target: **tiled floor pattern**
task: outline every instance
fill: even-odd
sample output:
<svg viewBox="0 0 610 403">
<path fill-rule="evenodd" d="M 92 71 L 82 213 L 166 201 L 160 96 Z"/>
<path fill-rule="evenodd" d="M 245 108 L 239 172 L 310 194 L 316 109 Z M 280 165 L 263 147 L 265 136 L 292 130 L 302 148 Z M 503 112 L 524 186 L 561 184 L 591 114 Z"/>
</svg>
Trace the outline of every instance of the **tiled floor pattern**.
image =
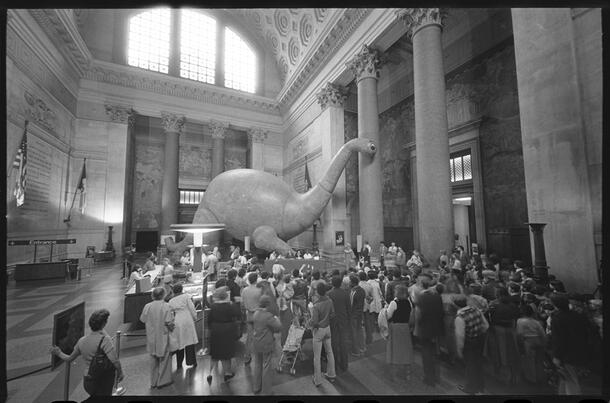
<svg viewBox="0 0 610 403">
<path fill-rule="evenodd" d="M 49 364 L 53 314 L 81 301 L 86 301 L 86 318 L 96 309 L 105 307 L 112 312 L 106 330 L 112 336 L 116 330 L 126 331 L 131 326 L 122 323 L 124 285 L 119 266 L 106 264 L 95 267 L 90 277 L 84 275 L 80 281 L 35 285 L 9 283 L 7 294 L 7 378 L 11 378 Z M 456 385 L 462 382 L 463 368 L 441 365 L 441 383 L 432 389 L 422 383 L 421 354 L 416 350 L 411 381 L 393 380 L 388 377 L 388 367 L 385 361 L 385 343 L 377 334 L 365 357 L 355 359 L 351 357 L 348 371 L 339 375 L 334 385 L 325 380 L 318 389 L 312 384 L 311 377 L 313 371 L 311 359 L 297 363 L 295 377 L 285 372 L 274 374 L 273 393 L 279 395 L 461 395 Z M 217 371 L 210 387 L 204 378 L 209 374 L 209 357 L 198 357 L 198 367 L 176 370 L 174 361 L 174 384 L 159 390 L 150 388 L 148 368 L 149 363 L 144 344 L 144 337 L 121 337 L 121 360 L 126 377 L 122 384 L 127 390 L 127 395 L 252 395 L 251 369 L 238 358 L 234 364 L 236 375 L 229 383 L 221 382 Z M 53 371 L 47 369 L 27 377 L 7 382 L 8 402 L 45 402 L 62 399 L 65 365 Z M 549 394 L 553 391 L 543 385 L 535 387 L 522 384 L 515 389 L 491 377 L 487 387 L 488 393 L 512 395 L 517 394 Z M 81 401 L 88 397 L 82 386 L 83 362 L 78 358 L 71 366 L 70 387 L 70 400 Z M 596 393 L 597 388 L 585 385 L 582 393 Z M 129 331 L 134 335 L 143 331 Z M 305 351 L 311 348 L 306 342 Z"/>
</svg>

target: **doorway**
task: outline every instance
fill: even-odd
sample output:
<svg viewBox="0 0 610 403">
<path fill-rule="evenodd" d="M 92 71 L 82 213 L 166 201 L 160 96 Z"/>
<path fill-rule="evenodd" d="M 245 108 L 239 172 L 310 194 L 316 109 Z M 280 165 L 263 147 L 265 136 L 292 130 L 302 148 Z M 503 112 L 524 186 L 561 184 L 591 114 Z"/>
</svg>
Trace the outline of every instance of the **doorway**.
<svg viewBox="0 0 610 403">
<path fill-rule="evenodd" d="M 461 245 L 469 255 L 472 255 L 473 244 L 477 243 L 475 218 L 474 211 L 473 198 L 471 194 L 466 195 L 460 195 L 454 196 L 452 200 L 453 206 L 455 247 Z"/>
</svg>

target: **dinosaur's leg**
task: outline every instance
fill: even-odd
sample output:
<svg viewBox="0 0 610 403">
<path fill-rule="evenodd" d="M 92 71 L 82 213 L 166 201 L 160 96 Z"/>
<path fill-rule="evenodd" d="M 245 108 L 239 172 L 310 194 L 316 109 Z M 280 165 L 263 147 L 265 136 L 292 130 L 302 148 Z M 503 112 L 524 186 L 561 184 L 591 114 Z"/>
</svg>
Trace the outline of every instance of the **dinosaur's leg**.
<svg viewBox="0 0 610 403">
<path fill-rule="evenodd" d="M 285 242 L 278 237 L 276 231 L 270 226 L 264 225 L 256 228 L 253 233 L 252 236 L 253 241 L 257 248 L 263 249 L 269 251 L 276 251 L 285 256 L 287 256 L 293 253 L 292 248 Z"/>
</svg>

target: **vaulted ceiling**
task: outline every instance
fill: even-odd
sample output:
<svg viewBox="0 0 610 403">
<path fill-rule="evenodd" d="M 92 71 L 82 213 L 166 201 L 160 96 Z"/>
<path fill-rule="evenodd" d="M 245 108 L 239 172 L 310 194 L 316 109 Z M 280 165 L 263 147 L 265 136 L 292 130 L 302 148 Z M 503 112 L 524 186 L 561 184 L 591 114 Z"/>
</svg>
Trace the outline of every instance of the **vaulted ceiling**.
<svg viewBox="0 0 610 403">
<path fill-rule="evenodd" d="M 257 35 L 258 39 L 275 58 L 283 83 L 296 71 L 299 65 L 304 59 L 309 50 L 332 20 L 331 16 L 340 11 L 336 9 L 317 8 L 313 9 L 298 8 L 300 9 L 229 9 L 225 10 L 233 15 L 244 25 Z"/>
</svg>

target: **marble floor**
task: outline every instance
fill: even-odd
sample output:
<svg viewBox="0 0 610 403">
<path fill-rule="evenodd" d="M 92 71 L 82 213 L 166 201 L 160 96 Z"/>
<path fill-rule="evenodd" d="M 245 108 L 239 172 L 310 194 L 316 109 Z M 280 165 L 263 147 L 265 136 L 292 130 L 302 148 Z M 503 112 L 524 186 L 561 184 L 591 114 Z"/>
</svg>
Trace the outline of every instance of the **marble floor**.
<svg viewBox="0 0 610 403">
<path fill-rule="evenodd" d="M 161 389 L 150 389 L 147 356 L 141 331 L 131 329 L 131 325 L 122 323 L 123 311 L 123 296 L 126 286 L 121 277 L 120 264 L 97 264 L 91 271 L 90 277 L 85 270 L 80 281 L 54 282 L 32 284 L 9 281 L 7 289 L 7 381 L 8 402 L 46 402 L 63 399 L 65 364 L 52 371 L 48 368 L 24 377 L 18 376 L 49 366 L 51 358 L 48 350 L 52 340 L 53 314 L 85 300 L 86 318 L 96 309 L 104 307 L 111 311 L 106 331 L 112 335 L 118 330 L 122 330 L 120 357 L 126 377 L 122 384 L 128 396 L 221 395 L 253 395 L 250 366 L 244 366 L 240 357 L 233 364 L 237 376 L 227 383 L 221 382 L 219 373 L 215 374 L 212 384 L 208 385 L 205 379 L 209 372 L 209 356 L 198 356 L 198 366 L 194 368 L 187 367 L 177 370 L 173 361 L 174 384 Z M 450 366 L 443 362 L 441 366 L 441 383 L 432 389 L 422 383 L 421 355 L 416 348 L 413 374 L 410 381 L 393 381 L 388 376 L 388 366 L 385 362 L 385 342 L 377 336 L 364 357 L 357 358 L 351 357 L 348 371 L 339 375 L 333 384 L 325 380 L 321 387 L 315 387 L 311 380 L 313 369 L 311 359 L 297 362 L 295 377 L 285 372 L 274 374 L 273 395 L 305 396 L 310 395 L 464 395 L 456 386 L 462 382 L 463 368 L 458 365 Z M 548 386 L 534 386 L 521 383 L 516 387 L 506 385 L 504 380 L 490 376 L 486 386 L 487 393 L 497 395 L 527 395 L 554 394 Z M 85 369 L 82 360 L 78 359 L 71 364 L 69 391 L 69 400 L 81 401 L 88 397 L 82 386 L 82 376 Z M 600 380 L 592 377 L 583 382 L 583 394 L 598 395 Z"/>
</svg>

